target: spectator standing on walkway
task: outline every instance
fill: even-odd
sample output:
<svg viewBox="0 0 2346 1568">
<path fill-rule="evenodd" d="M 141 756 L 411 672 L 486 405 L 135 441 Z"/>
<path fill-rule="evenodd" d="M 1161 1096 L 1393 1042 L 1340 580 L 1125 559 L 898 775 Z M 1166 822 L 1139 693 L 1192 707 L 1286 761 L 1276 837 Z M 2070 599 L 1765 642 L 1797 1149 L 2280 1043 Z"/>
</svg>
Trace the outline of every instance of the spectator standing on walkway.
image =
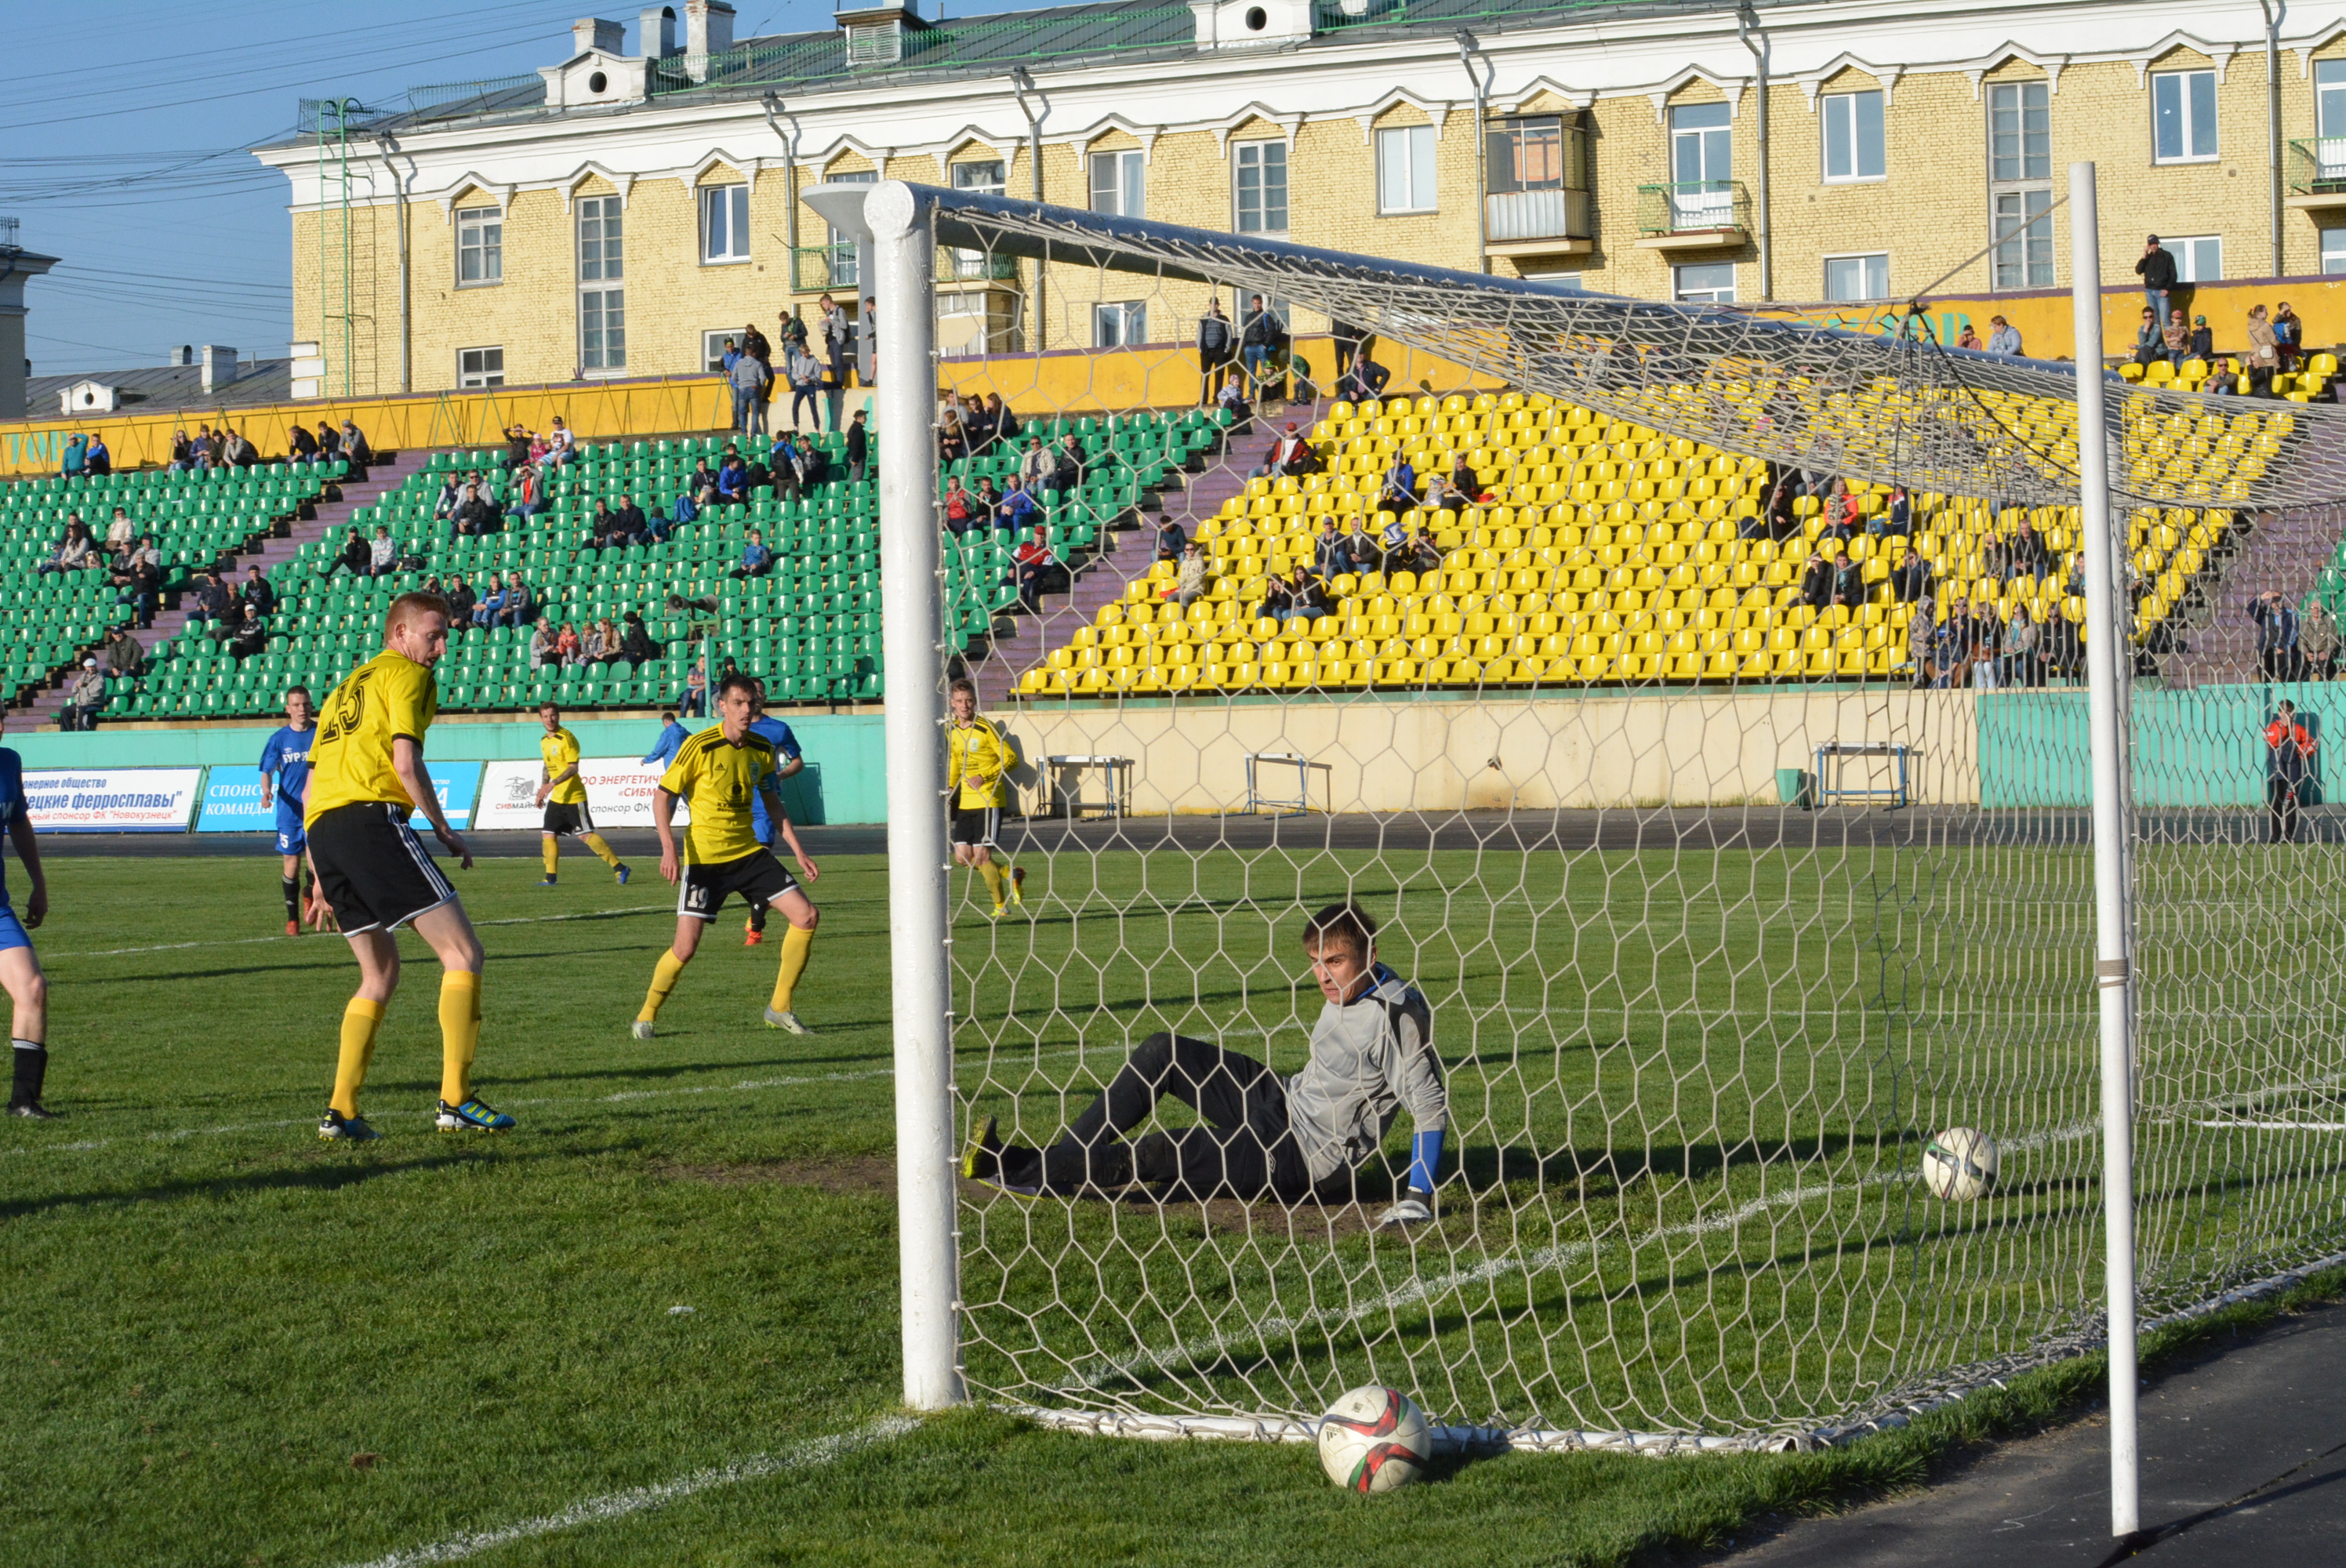
<svg viewBox="0 0 2346 1568">
<path fill-rule="evenodd" d="M 861 483 L 867 477 L 869 467 L 869 437 L 867 424 L 867 411 L 859 408 L 853 414 L 847 432 L 845 444 L 849 473 L 848 479 L 851 484 Z"/>
<path fill-rule="evenodd" d="M 2300 612 L 2299 647 L 2302 678 L 2327 682 L 2334 678 L 2337 670 L 2340 642 L 2340 626 L 2326 603 L 2318 596 L 2309 597 Z"/>
<path fill-rule="evenodd" d="M 2300 796 L 2310 776 L 2311 761 L 2319 744 L 2307 727 L 2298 720 L 2293 704 L 2284 699 L 2277 705 L 2276 717 L 2263 730 L 2267 750 L 2267 796 L 2270 822 L 2270 843 L 2293 843 Z"/>
<path fill-rule="evenodd" d="M 765 431 L 765 402 L 772 374 L 763 361 L 744 352 L 736 354 L 726 372 L 730 388 L 733 404 L 733 427 L 745 440 Z"/>
<path fill-rule="evenodd" d="M 2133 269 L 2142 278 L 2146 305 L 2153 311 L 2157 321 L 2166 322 L 2170 311 L 2170 295 L 2178 278 L 2173 255 L 2163 249 L 2158 235 L 2147 235 L 2143 255 Z"/>
<path fill-rule="evenodd" d="M 2272 380 L 2280 366 L 2277 337 L 2267 315 L 2266 308 L 2260 304 L 2250 308 L 2246 331 L 2249 342 L 2247 368 L 2250 381 L 2249 391 L 2252 395 L 2269 396 L 2272 394 Z"/>
<path fill-rule="evenodd" d="M 2260 668 L 2266 680 L 2295 679 L 2294 665 L 2300 633 L 2299 617 L 2277 589 L 2251 601 L 2248 614 L 2257 626 L 2257 648 Z"/>
<path fill-rule="evenodd" d="M 1250 306 L 1240 328 L 1241 355 L 1250 392 L 1258 401 L 1269 394 L 1266 385 L 1273 355 L 1286 333 L 1285 323 L 1268 307 L 1260 293 L 1250 296 Z"/>
<path fill-rule="evenodd" d="M 2302 346 L 2303 321 L 2293 312 L 2290 303 L 2284 300 L 2277 305 L 2270 320 L 2279 355 L 2279 369 L 2285 372 L 2294 371 L 2300 354 Z"/>
<path fill-rule="evenodd" d="M 1218 294 L 1210 300 L 1205 314 L 1198 321 L 1197 346 L 1201 372 L 1200 402 L 1201 406 L 1212 406 L 1229 372 L 1235 351 L 1231 324 L 1223 313 Z"/>
</svg>

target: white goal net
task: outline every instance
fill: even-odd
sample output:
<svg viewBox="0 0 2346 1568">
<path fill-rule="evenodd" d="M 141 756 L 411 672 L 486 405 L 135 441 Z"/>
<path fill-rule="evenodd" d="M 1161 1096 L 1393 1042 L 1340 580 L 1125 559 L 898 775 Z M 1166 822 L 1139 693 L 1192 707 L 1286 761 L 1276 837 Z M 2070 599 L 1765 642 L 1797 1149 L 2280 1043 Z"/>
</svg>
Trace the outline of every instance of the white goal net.
<svg viewBox="0 0 2346 1568">
<path fill-rule="evenodd" d="M 918 391 L 926 429 L 883 431 L 890 454 L 941 441 L 917 519 L 935 532 L 942 629 L 923 668 L 892 656 L 891 704 L 935 704 L 963 677 L 1015 751 L 995 859 L 1025 875 L 1017 903 L 957 862 L 932 943 L 949 955 L 952 1141 L 1047 1148 L 1160 1033 L 1264 1064 L 1294 1100 L 1323 1010 L 1303 936 L 1315 911 L 1349 901 L 1378 922 L 1377 957 L 1424 1000 L 1444 1130 L 1430 1221 L 1379 1226 L 1409 1185 L 1423 1084 L 1392 1100 L 1372 1147 L 1307 1188 L 1168 1179 L 1162 1156 L 1202 1119 L 1176 1092 L 1110 1135 L 1128 1155 L 1081 1193 L 962 1179 L 955 1200 L 959 1359 L 971 1392 L 1080 1429 L 1296 1436 L 1348 1387 L 1389 1382 L 1464 1440 L 1529 1445 L 1751 1446 L 1827 1440 L 2096 1343 L 2105 1317 L 2078 443 L 2109 443 L 2131 676 L 2137 1210 L 2143 1314 L 2179 1313 L 2346 1251 L 2340 837 L 2320 807 L 2320 762 L 2274 764 L 2269 726 L 2319 741 L 2324 672 L 2309 651 L 2276 666 L 2247 620 L 2247 585 L 2312 615 L 2290 563 L 2337 527 L 2336 412 L 2295 402 L 2113 389 L 2109 430 L 2084 433 L 2063 372 L 1727 310 L 1612 300 L 936 189 L 933 273 L 880 299 L 882 323 L 946 306 L 989 323 Z M 1943 1199 L 1923 1179 L 1933 1137 L 1966 1126 L 1993 1139 L 1999 1167 L 1984 1196 Z M 1200 358 L 1200 322 L 1218 302 L 1231 350 Z"/>
</svg>

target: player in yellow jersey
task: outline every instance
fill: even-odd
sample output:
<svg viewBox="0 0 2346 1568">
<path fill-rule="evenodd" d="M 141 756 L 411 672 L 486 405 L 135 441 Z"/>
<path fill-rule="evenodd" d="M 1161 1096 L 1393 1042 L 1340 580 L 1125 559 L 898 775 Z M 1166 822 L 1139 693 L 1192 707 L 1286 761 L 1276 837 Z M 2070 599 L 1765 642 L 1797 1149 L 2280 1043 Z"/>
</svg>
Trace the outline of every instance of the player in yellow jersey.
<svg viewBox="0 0 2346 1568">
<path fill-rule="evenodd" d="M 582 750 L 575 736 L 562 725 L 558 706 L 550 701 L 541 705 L 540 713 L 546 730 L 541 740 L 542 779 L 535 801 L 545 809 L 542 820 L 542 851 L 546 875 L 537 887 L 556 886 L 561 835 L 575 835 L 614 872 L 618 885 L 627 885 L 632 870 L 621 861 L 594 827 L 585 786 L 579 775 Z"/>
<path fill-rule="evenodd" d="M 978 716 L 975 685 L 966 678 L 954 680 L 948 690 L 952 721 L 947 730 L 950 839 L 955 861 L 978 872 L 991 894 L 993 919 L 1005 915 L 1005 891 L 1010 903 L 1023 905 L 1024 868 L 1005 867 L 995 862 L 1001 810 L 1007 798 L 1007 774 L 1015 758 L 998 727 Z"/>
<path fill-rule="evenodd" d="M 798 1035 L 812 1033 L 792 1011 L 793 992 L 806 967 L 820 913 L 788 870 L 759 841 L 753 828 L 751 800 L 760 795 L 808 884 L 817 880 L 819 871 L 799 842 L 777 787 L 777 755 L 772 742 L 750 729 L 757 691 L 752 677 L 737 672 L 726 674 L 718 689 L 719 724 L 686 740 L 656 789 L 652 813 L 662 848 L 661 875 L 679 887 L 677 927 L 671 949 L 662 954 L 632 1033 L 638 1039 L 652 1039 L 658 1014 L 727 898 L 737 892 L 754 908 L 762 903 L 779 909 L 790 924 L 782 942 L 777 982 L 763 1022 Z M 677 799 L 685 799 L 690 813 L 681 858 L 670 822 Z"/>
<path fill-rule="evenodd" d="M 449 825 L 423 759 L 423 737 L 437 711 L 434 667 L 445 653 L 450 607 L 437 594 L 410 593 L 396 597 L 387 613 L 384 650 L 348 676 L 326 701 L 310 755 L 311 770 L 303 801 L 315 906 L 330 906 L 361 967 L 361 983 L 343 1013 L 335 1089 L 318 1134 L 329 1141 L 364 1141 L 378 1135 L 359 1114 L 358 1101 L 378 1030 L 400 976 L 397 928 L 410 924 L 437 954 L 444 971 L 438 1004 L 444 1061 L 436 1125 L 443 1131 L 504 1131 L 515 1123 L 472 1095 L 468 1077 L 478 1043 L 483 949 L 456 893 L 409 825 L 410 811 L 422 809 L 443 846 L 468 870 L 473 862 L 466 843 Z"/>
</svg>

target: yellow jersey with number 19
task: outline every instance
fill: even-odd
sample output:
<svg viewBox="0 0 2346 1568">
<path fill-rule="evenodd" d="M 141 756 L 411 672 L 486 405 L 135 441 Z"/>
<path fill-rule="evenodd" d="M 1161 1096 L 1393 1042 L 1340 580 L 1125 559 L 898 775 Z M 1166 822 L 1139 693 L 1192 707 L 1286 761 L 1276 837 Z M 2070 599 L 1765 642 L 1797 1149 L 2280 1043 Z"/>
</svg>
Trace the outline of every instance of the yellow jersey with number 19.
<svg viewBox="0 0 2346 1568">
<path fill-rule="evenodd" d="M 579 764 L 582 750 L 575 736 L 566 728 L 561 728 L 542 737 L 540 743 L 546 779 L 553 779 Z M 580 804 L 587 800 L 586 791 L 582 779 L 575 774 L 570 779 L 554 786 L 547 798 L 553 804 Z"/>
<path fill-rule="evenodd" d="M 311 753 L 311 774 L 304 805 L 305 826 L 314 824 L 326 811 L 353 803 L 387 802 L 411 807 L 413 803 L 393 766 L 393 740 L 403 736 L 419 745 L 436 715 L 436 683 L 432 669 L 388 648 L 352 672 L 325 700 Z"/>
<path fill-rule="evenodd" d="M 746 731 L 739 747 L 725 741 L 721 725 L 703 729 L 686 741 L 658 787 L 686 800 L 690 817 L 685 830 L 684 860 L 687 864 L 717 864 L 736 860 L 763 849 L 753 830 L 751 799 L 761 786 L 778 773 L 772 743 L 752 731 Z"/>
</svg>

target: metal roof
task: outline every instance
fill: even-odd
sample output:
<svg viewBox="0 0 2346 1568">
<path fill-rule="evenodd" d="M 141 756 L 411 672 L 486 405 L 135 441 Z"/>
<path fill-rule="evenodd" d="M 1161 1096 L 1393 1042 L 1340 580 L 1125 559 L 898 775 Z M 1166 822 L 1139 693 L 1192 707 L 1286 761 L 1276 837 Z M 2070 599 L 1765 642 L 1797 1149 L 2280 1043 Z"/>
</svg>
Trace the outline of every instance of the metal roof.
<svg viewBox="0 0 2346 1568">
<path fill-rule="evenodd" d="M 291 358 L 249 361 L 237 381 L 207 393 L 202 387 L 202 366 L 196 364 L 99 371 L 27 377 L 26 382 L 27 417 L 36 420 L 73 417 L 56 412 L 59 392 L 82 382 L 92 382 L 117 389 L 122 411 L 157 412 L 184 408 L 194 418 L 209 411 L 291 402 Z M 99 411 L 88 411 L 92 419 L 103 417 Z"/>
</svg>

